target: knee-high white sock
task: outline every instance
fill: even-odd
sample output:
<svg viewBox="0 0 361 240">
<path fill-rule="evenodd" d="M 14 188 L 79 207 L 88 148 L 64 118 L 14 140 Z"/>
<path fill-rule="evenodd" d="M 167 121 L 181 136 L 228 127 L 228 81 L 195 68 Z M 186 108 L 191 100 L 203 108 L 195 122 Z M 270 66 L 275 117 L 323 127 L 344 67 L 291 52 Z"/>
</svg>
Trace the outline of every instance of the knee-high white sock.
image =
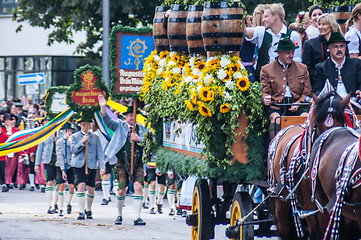
<svg viewBox="0 0 361 240">
<path fill-rule="evenodd" d="M 122 210 L 124 205 L 125 199 L 125 194 L 124 196 L 120 196 L 116 195 L 116 200 L 118 212 L 118 216 L 122 216 Z"/>
<path fill-rule="evenodd" d="M 91 211 L 91 209 L 95 194 L 94 196 L 94 194 L 90 195 L 92 194 L 87 194 L 86 203 L 86 209 L 87 211 Z"/>
<path fill-rule="evenodd" d="M 70 192 L 70 191 L 69 189 L 69 194 L 68 205 L 71 205 L 72 201 L 75 191 L 74 192 Z"/>
<path fill-rule="evenodd" d="M 140 217 L 143 201 L 143 196 L 141 195 L 134 195 L 133 200 L 133 202 L 135 210 L 135 215 L 136 213 L 135 219 L 141 218 Z"/>
<path fill-rule="evenodd" d="M 179 191 L 177 194 L 177 207 L 181 206 L 180 205 L 180 202 L 181 194 Z"/>
<path fill-rule="evenodd" d="M 143 203 L 147 202 L 147 200 L 149 192 L 149 185 L 144 185 L 143 194 Z"/>
<path fill-rule="evenodd" d="M 104 199 L 108 200 L 110 196 L 110 180 L 102 180 L 102 181 L 101 185 L 102 183 L 103 199 Z"/>
<path fill-rule="evenodd" d="M 157 201 L 157 205 L 162 205 L 164 196 L 166 194 L 163 192 L 164 193 L 160 192 L 159 193 Z"/>
<path fill-rule="evenodd" d="M 85 193 L 83 192 L 78 192 L 77 194 L 79 209 L 80 213 L 84 213 L 85 205 Z"/>
<path fill-rule="evenodd" d="M 58 191 L 57 187 L 54 187 L 53 193 L 54 197 L 53 201 L 54 199 L 54 206 L 57 205 L 58 201 Z"/>
<path fill-rule="evenodd" d="M 30 186 L 33 187 L 35 186 L 35 174 L 31 174 L 30 172 L 29 177 Z"/>
<path fill-rule="evenodd" d="M 59 204 L 59 209 L 62 210 L 64 209 L 64 192 L 60 192 L 59 190 L 58 194 L 59 200 L 58 198 Z"/>
<path fill-rule="evenodd" d="M 156 196 L 155 191 L 149 190 L 149 198 L 150 202 L 149 205 L 150 203 L 150 208 L 154 208 L 155 206 L 155 200 Z"/>
<path fill-rule="evenodd" d="M 169 206 L 169 208 L 174 210 L 175 208 L 174 204 L 175 202 L 175 190 L 172 190 L 168 189 L 167 194 L 167 198 Z"/>
<path fill-rule="evenodd" d="M 53 206 L 53 195 L 54 195 L 53 193 L 54 187 L 45 187 L 45 194 L 46 194 L 49 205 L 50 206 L 54 207 Z"/>
</svg>

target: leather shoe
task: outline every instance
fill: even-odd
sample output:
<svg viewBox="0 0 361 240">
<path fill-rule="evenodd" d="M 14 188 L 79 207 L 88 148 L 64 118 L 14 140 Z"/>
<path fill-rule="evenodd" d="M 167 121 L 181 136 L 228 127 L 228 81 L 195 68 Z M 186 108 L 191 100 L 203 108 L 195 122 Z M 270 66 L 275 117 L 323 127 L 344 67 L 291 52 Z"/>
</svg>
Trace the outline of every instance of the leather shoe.
<svg viewBox="0 0 361 240">
<path fill-rule="evenodd" d="M 139 219 L 134 220 L 134 225 L 137 226 L 144 225 L 142 226 L 146 225 L 146 221 L 145 223 L 141 218 L 137 218 Z"/>
<path fill-rule="evenodd" d="M 157 210 L 159 214 L 162 214 L 163 213 L 162 208 L 162 204 L 157 204 Z"/>
<path fill-rule="evenodd" d="M 182 217 L 187 217 L 187 212 L 185 211 L 182 212 Z"/>
<path fill-rule="evenodd" d="M 85 214 L 87 217 L 87 219 L 93 219 L 92 216 L 92 212 L 90 211 L 86 211 L 85 209 Z"/>
<path fill-rule="evenodd" d="M 41 187 L 41 193 L 45 193 L 45 187 Z"/>
<path fill-rule="evenodd" d="M 55 204 L 54 208 L 54 212 L 57 213 L 59 212 L 59 209 L 57 204 Z"/>
<path fill-rule="evenodd" d="M 147 202 L 143 202 L 142 208 L 143 206 L 144 209 L 148 209 L 148 207 L 146 203 Z"/>
<path fill-rule="evenodd" d="M 2 192 L 8 192 L 9 190 L 6 185 L 3 185 L 2 188 Z"/>
<path fill-rule="evenodd" d="M 29 190 L 30 191 L 34 191 L 35 187 L 33 186 L 31 186 Z"/>
<path fill-rule="evenodd" d="M 53 207 L 50 206 L 47 212 L 49 214 L 54 214 L 55 212 L 55 210 L 51 208 Z"/>
<path fill-rule="evenodd" d="M 177 209 L 177 215 L 182 215 L 182 209 L 178 208 Z"/>
<path fill-rule="evenodd" d="M 175 213 L 174 209 L 171 209 L 169 215 L 171 216 L 175 215 Z"/>
<path fill-rule="evenodd" d="M 122 216 L 118 216 L 116 220 L 115 221 L 115 225 L 121 225 L 122 223 Z"/>
<path fill-rule="evenodd" d="M 72 206 L 71 205 L 67 205 L 67 214 L 71 214 L 72 208 Z"/>
<path fill-rule="evenodd" d="M 9 189 L 13 189 L 14 187 L 14 186 L 11 182 L 9 185 L 8 183 L 8 187 Z"/>
<path fill-rule="evenodd" d="M 83 213 L 79 213 L 78 218 L 77 216 L 77 220 L 85 220 L 85 217 Z"/>
<path fill-rule="evenodd" d="M 64 215 L 63 210 L 60 210 L 59 213 L 59 217 L 63 217 Z"/>
<path fill-rule="evenodd" d="M 107 203 L 111 202 L 111 198 L 109 196 L 107 201 L 109 202 Z"/>
<path fill-rule="evenodd" d="M 155 211 L 155 210 L 156 209 L 152 208 L 151 207 L 150 214 L 156 214 Z"/>
<path fill-rule="evenodd" d="M 101 205 L 108 205 L 108 201 L 107 200 L 103 198 Z"/>
</svg>

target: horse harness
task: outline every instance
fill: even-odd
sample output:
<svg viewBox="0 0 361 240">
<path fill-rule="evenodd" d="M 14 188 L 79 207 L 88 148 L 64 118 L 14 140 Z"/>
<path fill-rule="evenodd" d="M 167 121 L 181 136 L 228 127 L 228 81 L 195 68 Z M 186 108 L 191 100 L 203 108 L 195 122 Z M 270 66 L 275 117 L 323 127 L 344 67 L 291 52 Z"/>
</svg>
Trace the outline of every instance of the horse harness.
<svg viewBox="0 0 361 240">
<path fill-rule="evenodd" d="M 361 203 L 347 203 L 344 198 L 346 193 L 349 192 L 350 188 L 358 188 L 361 184 L 361 168 L 357 170 L 352 174 L 352 172 L 358 160 L 360 160 L 360 143 L 361 139 L 359 134 L 353 128 L 346 127 L 349 133 L 358 138 L 359 140 L 346 148 L 342 154 L 335 174 L 336 184 L 336 193 L 334 197 L 333 196 L 325 208 L 322 206 L 315 196 L 316 189 L 316 185 L 318 178 L 318 171 L 320 160 L 320 154 L 323 144 L 330 135 L 341 127 L 337 127 L 329 130 L 324 134 L 317 148 L 317 151 L 312 166 L 311 182 L 312 190 L 311 200 L 313 200 L 321 213 L 326 208 L 330 214 L 329 222 L 325 232 L 324 238 L 325 240 L 330 233 L 330 239 L 339 239 L 339 232 L 340 220 L 343 204 L 347 205 L 355 209 L 356 208 L 361 206 Z"/>
</svg>

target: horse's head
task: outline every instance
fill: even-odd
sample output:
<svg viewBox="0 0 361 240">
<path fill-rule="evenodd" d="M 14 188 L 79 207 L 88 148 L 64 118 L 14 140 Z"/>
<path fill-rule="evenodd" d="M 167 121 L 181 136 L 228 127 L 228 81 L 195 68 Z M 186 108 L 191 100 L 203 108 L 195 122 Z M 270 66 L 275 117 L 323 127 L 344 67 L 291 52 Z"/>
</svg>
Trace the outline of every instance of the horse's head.
<svg viewBox="0 0 361 240">
<path fill-rule="evenodd" d="M 349 93 L 342 101 L 334 91 L 328 94 L 319 98 L 315 96 L 313 97 L 315 104 L 312 111 L 310 118 L 310 123 L 311 129 L 316 127 L 316 133 L 315 137 L 317 137 L 321 134 L 328 129 L 333 127 L 344 126 L 346 122 L 344 111 L 349 102 L 351 96 Z"/>
</svg>

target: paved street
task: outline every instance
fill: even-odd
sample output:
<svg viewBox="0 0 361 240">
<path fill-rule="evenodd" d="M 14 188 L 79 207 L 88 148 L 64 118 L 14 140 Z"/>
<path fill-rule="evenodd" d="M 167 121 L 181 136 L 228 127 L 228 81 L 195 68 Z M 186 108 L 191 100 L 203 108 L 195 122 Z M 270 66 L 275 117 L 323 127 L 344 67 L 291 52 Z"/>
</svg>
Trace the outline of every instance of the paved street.
<svg viewBox="0 0 361 240">
<path fill-rule="evenodd" d="M 93 220 L 88 220 L 80 221 L 76 220 L 78 215 L 77 200 L 74 196 L 72 215 L 65 214 L 65 217 L 58 217 L 58 214 L 52 215 L 46 214 L 48 206 L 45 194 L 36 189 L 35 192 L 31 192 L 27 189 L 21 191 L 17 189 L 13 189 L 6 193 L 0 192 L 0 240 L 17 239 L 125 239 L 130 240 L 134 239 L 138 240 L 143 239 L 161 239 L 184 240 L 191 239 L 190 234 L 190 228 L 185 223 L 185 218 L 178 216 L 168 216 L 168 204 L 166 199 L 164 199 L 164 214 L 149 215 L 149 210 L 142 210 L 142 218 L 147 222 L 147 226 L 133 226 L 134 214 L 131 197 L 127 197 L 126 202 L 126 206 L 123 211 L 123 225 L 119 226 L 114 225 L 114 221 L 117 215 L 115 199 L 112 195 L 112 201 L 106 206 L 101 206 L 102 192 L 96 192 L 96 196 L 93 204 Z M 216 239 L 226 239 L 224 232 L 225 226 L 216 226 Z M 66 193 L 65 199 L 66 201 L 68 196 Z"/>
</svg>

